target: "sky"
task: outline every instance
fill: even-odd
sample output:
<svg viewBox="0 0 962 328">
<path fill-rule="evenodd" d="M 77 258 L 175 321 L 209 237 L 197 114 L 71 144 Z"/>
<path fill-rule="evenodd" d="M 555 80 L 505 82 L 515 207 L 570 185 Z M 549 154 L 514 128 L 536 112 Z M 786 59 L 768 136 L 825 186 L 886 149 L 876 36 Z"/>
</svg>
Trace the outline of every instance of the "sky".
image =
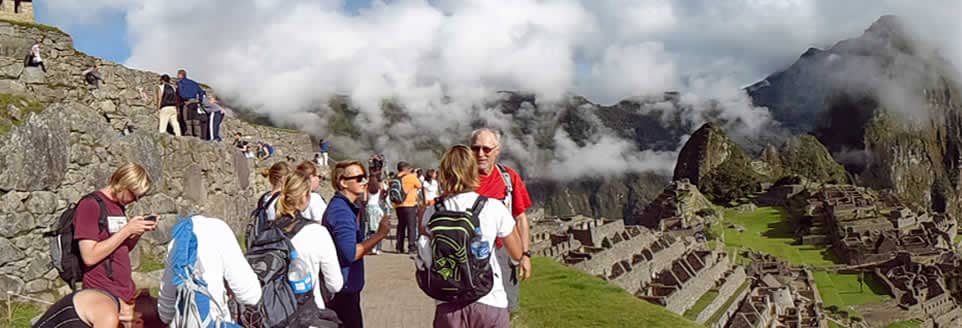
<svg viewBox="0 0 962 328">
<path fill-rule="evenodd" d="M 460 140 L 468 123 L 480 119 L 493 126 L 512 128 L 511 118 L 476 109 L 500 90 L 517 90 L 535 94 L 541 103 L 556 102 L 573 93 L 600 104 L 613 104 L 627 98 L 679 91 L 687 103 L 695 105 L 691 114 L 696 122 L 700 104 L 722 103 L 723 117 L 749 122 L 744 129 L 762 129 L 769 116 L 766 108 L 755 108 L 740 89 L 792 64 L 808 47 L 827 48 L 840 40 L 857 37 L 883 14 L 898 14 L 920 40 L 936 46 L 951 63 L 962 64 L 962 0 L 929 0 L 923 5 L 907 0 L 375 0 L 359 1 L 331 0 L 48 0 L 36 3 L 38 21 L 60 27 L 72 35 L 79 50 L 133 67 L 169 74 L 184 67 L 192 77 L 214 87 L 218 93 L 276 119 L 322 135 L 326 133 L 325 118 L 304 114 L 325 104 L 331 95 L 348 95 L 361 112 L 353 121 L 368 137 L 364 149 L 390 142 L 427 138 L 448 143 Z M 606 134 L 586 145 L 574 143 L 565 134 L 554 137 L 573 154 L 592 153 L 629 161 L 641 168 L 648 157 L 661 161 L 672 156 L 630 151 L 631 143 Z M 385 98 L 401 102 L 410 121 L 388 126 L 380 106 Z M 525 139 L 517 138 L 519 156 L 536 153 L 524 148 Z"/>
</svg>

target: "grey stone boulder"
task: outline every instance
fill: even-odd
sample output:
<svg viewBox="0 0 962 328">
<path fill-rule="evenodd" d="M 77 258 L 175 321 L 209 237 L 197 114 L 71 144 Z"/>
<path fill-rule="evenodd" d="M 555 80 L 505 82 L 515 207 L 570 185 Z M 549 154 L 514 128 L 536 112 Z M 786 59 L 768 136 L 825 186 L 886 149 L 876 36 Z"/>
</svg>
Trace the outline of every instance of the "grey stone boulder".
<svg viewBox="0 0 962 328">
<path fill-rule="evenodd" d="M 46 74 L 38 67 L 25 67 L 20 76 L 20 80 L 27 84 L 42 84 L 46 83 Z"/>
<path fill-rule="evenodd" d="M 7 141 L 0 149 L 5 156 L 0 157 L 0 166 L 5 168 L 0 175 L 0 190 L 10 190 L 33 191 L 57 188 L 63 180 L 68 162 L 68 149 L 67 131 L 62 121 L 63 117 L 57 113 L 64 108 L 51 108 L 37 115 L 30 116 L 25 123 L 12 131 Z"/>
</svg>

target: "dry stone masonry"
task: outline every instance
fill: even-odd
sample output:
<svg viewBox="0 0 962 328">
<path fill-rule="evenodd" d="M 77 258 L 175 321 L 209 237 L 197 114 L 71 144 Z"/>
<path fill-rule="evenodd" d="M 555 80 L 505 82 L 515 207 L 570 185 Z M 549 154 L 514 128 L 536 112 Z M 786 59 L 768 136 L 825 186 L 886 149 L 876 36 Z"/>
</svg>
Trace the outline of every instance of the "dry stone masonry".
<svg viewBox="0 0 962 328">
<path fill-rule="evenodd" d="M 154 183 L 150 193 L 126 210 L 131 216 L 157 212 L 161 217 L 159 230 L 146 234 L 134 253 L 134 266 L 138 266 L 141 255 L 161 258 L 171 229 L 179 216 L 202 214 L 225 219 L 238 233 L 259 195 L 267 189 L 266 181 L 255 172 L 270 165 L 278 158 L 310 159 L 311 145 L 308 135 L 292 131 L 253 125 L 231 118 L 226 119 L 222 127 L 225 137 L 238 133 L 273 144 L 276 156 L 265 161 L 246 160 L 229 142 L 217 143 L 159 133 L 153 97 L 159 74 L 135 70 L 88 56 L 75 50 L 70 36 L 53 29 L 0 21 L 0 100 L 7 99 L 0 110 L 0 248 L 0 290 L 26 294 L 48 300 L 57 298 L 62 285 L 48 264 L 47 244 L 40 234 L 49 229 L 61 211 L 85 194 L 103 186 L 114 169 L 129 160 L 145 165 Z M 23 67 L 22 58 L 32 44 L 42 36 L 47 74 L 33 67 Z M 98 89 L 88 88 L 80 73 L 95 62 L 100 64 L 105 83 Z"/>
</svg>

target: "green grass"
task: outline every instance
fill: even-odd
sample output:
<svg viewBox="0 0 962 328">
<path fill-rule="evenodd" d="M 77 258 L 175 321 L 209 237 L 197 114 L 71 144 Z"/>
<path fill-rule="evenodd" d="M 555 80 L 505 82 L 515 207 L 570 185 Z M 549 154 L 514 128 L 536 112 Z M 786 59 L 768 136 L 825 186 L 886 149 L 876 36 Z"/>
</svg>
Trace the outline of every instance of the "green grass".
<svg viewBox="0 0 962 328">
<path fill-rule="evenodd" d="M 836 305 L 841 310 L 852 312 L 848 307 L 855 305 L 879 303 L 889 299 L 887 287 L 873 274 L 865 274 L 865 279 L 864 286 L 860 288 L 858 280 L 859 274 L 839 274 L 824 272 L 814 272 L 815 281 L 823 300 L 824 306 Z"/>
<path fill-rule="evenodd" d="M 814 267 L 826 267 L 840 264 L 828 249 L 809 245 L 794 245 L 794 228 L 788 214 L 782 208 L 762 207 L 755 211 L 746 213 L 740 213 L 731 209 L 726 209 L 724 228 L 719 228 L 717 224 L 713 229 L 723 229 L 726 246 L 730 248 L 751 249 L 776 256 L 795 265 L 806 265 Z M 819 271 L 814 273 L 817 286 L 826 306 L 833 305 L 850 312 L 849 306 L 882 302 L 889 298 L 889 293 L 884 284 L 871 274 L 866 274 L 864 287 L 860 289 L 857 274 L 839 274 Z M 739 233 L 736 229 L 726 227 L 731 223 L 743 226 L 745 230 Z"/>
<path fill-rule="evenodd" d="M 794 245 L 794 229 L 787 213 L 783 208 L 763 207 L 753 212 L 738 212 L 732 209 L 726 209 L 723 232 L 726 246 L 745 249 L 751 249 L 776 256 L 794 265 L 829 266 L 836 264 L 834 256 L 825 248 L 808 245 Z M 732 223 L 739 225 L 746 229 L 742 232 L 726 227 Z"/>
<path fill-rule="evenodd" d="M 33 100 L 28 100 L 27 98 L 20 96 L 0 93 L 0 135 L 7 135 L 14 126 L 18 126 L 24 122 L 16 119 L 7 112 L 7 107 L 12 104 L 21 110 L 21 119 L 26 119 L 30 113 L 38 113 L 42 111 L 43 107 L 40 102 Z"/>
<path fill-rule="evenodd" d="M 27 27 L 31 27 L 39 29 L 43 31 L 57 32 L 66 35 L 68 34 L 56 27 L 48 25 L 41 24 L 30 22 L 26 22 L 7 19 L 0 19 L 0 22 L 4 22 L 16 25 Z"/>
<path fill-rule="evenodd" d="M 916 319 L 902 321 L 891 323 L 885 326 L 885 328 L 917 328 L 921 326 L 922 322 Z"/>
<path fill-rule="evenodd" d="M 538 271 L 530 280 L 521 283 L 520 312 L 513 318 L 512 327 L 647 327 L 652 328 L 667 327 L 676 328 L 701 327 L 694 323 L 661 307 L 636 298 L 618 287 L 607 283 L 601 279 L 565 266 L 548 258 L 537 257 L 532 260 Z"/>
<path fill-rule="evenodd" d="M 751 283 L 750 281 L 746 280 L 729 298 L 706 322 L 708 324 L 712 324 L 719 321 L 727 309 L 731 307 L 732 303 L 736 301 L 738 295 L 739 295 L 746 289 L 750 287 Z"/>
<path fill-rule="evenodd" d="M 0 326 L 5 327 L 30 327 L 30 320 L 44 312 L 40 306 L 33 304 L 16 302 L 12 302 L 9 304 L 5 301 L 0 301 Z M 10 310 L 8 313 L 8 307 L 9 306 Z"/>
<path fill-rule="evenodd" d="M 829 328 L 847 328 L 843 326 L 842 326 L 837 323 L 833 321 L 829 320 L 828 323 Z"/>
<path fill-rule="evenodd" d="M 146 255 L 142 255 L 140 265 L 137 271 L 147 273 L 157 271 L 165 268 L 164 260 L 156 258 L 157 257 Z"/>
<path fill-rule="evenodd" d="M 684 313 L 684 317 L 688 319 L 693 321 L 697 320 L 698 315 L 709 305 L 716 299 L 719 294 L 718 291 L 712 290 L 705 293 L 692 307 Z"/>
</svg>

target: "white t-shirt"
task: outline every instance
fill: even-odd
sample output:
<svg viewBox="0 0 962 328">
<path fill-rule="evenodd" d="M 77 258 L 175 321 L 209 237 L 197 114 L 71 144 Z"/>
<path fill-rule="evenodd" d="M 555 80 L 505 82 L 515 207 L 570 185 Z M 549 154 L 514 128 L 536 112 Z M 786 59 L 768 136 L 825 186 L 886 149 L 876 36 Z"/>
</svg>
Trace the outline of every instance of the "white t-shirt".
<svg viewBox="0 0 962 328">
<path fill-rule="evenodd" d="M 423 182 L 423 187 L 425 191 L 424 198 L 426 200 L 433 200 L 439 196 L 439 184 L 437 179 L 433 179 L 432 181 L 428 182 L 427 181 Z"/>
<path fill-rule="evenodd" d="M 495 255 L 495 239 L 499 237 L 506 237 L 512 233 L 515 223 L 510 211 L 500 202 L 489 199 L 479 214 L 479 218 L 483 243 L 487 242 L 491 251 L 489 258 L 492 269 L 494 282 L 491 291 L 476 302 L 500 308 L 508 308 L 507 296 L 501 278 L 501 270 Z M 473 191 L 446 198 L 443 203 L 446 209 L 454 211 L 466 211 L 471 208 L 479 195 Z M 416 265 L 423 268 L 427 263 L 431 263 L 431 247 L 427 236 L 422 235 L 418 241 L 419 258 Z"/>
<path fill-rule="evenodd" d="M 201 276 L 208 285 L 208 290 L 221 309 L 221 313 L 230 314 L 227 304 L 227 293 L 224 283 L 225 279 L 238 301 L 243 304 L 250 305 L 257 304 L 261 297 L 261 287 L 257 277 L 246 260 L 242 252 L 233 232 L 225 222 L 219 219 L 197 216 L 193 216 L 193 231 L 197 239 L 197 267 L 203 270 Z M 176 293 L 176 288 L 173 284 L 173 274 L 168 257 L 166 269 L 163 274 L 158 302 L 158 312 L 163 322 L 169 322 L 175 313 Z M 173 246 L 173 242 L 168 245 L 168 255 Z"/>
<path fill-rule="evenodd" d="M 31 48 L 31 52 L 33 55 L 35 59 L 35 61 L 40 62 L 42 61 L 39 44 L 34 44 Z"/>
<path fill-rule="evenodd" d="M 323 272 L 324 284 L 332 296 L 341 289 L 344 283 L 335 247 L 331 236 L 326 228 L 319 224 L 308 224 L 301 229 L 296 235 L 291 238 L 291 242 L 300 257 L 304 258 L 308 265 L 310 272 Z M 324 309 L 325 305 L 323 299 L 320 288 L 321 282 L 315 277 L 314 292 L 315 300 L 316 304 L 319 309 Z"/>
<path fill-rule="evenodd" d="M 315 192 L 311 192 L 310 196 L 310 200 L 309 207 L 302 212 L 302 215 L 306 218 L 317 222 L 322 224 L 323 215 L 326 210 L 327 204 L 324 200 L 322 196 Z"/>
<path fill-rule="evenodd" d="M 279 193 L 278 196 L 274 198 L 274 200 L 269 203 L 265 209 L 268 222 L 269 221 L 273 221 L 276 217 L 276 208 L 277 202 L 280 198 Z M 265 202 L 271 198 L 273 194 L 273 192 L 263 195 L 259 202 Z"/>
</svg>

